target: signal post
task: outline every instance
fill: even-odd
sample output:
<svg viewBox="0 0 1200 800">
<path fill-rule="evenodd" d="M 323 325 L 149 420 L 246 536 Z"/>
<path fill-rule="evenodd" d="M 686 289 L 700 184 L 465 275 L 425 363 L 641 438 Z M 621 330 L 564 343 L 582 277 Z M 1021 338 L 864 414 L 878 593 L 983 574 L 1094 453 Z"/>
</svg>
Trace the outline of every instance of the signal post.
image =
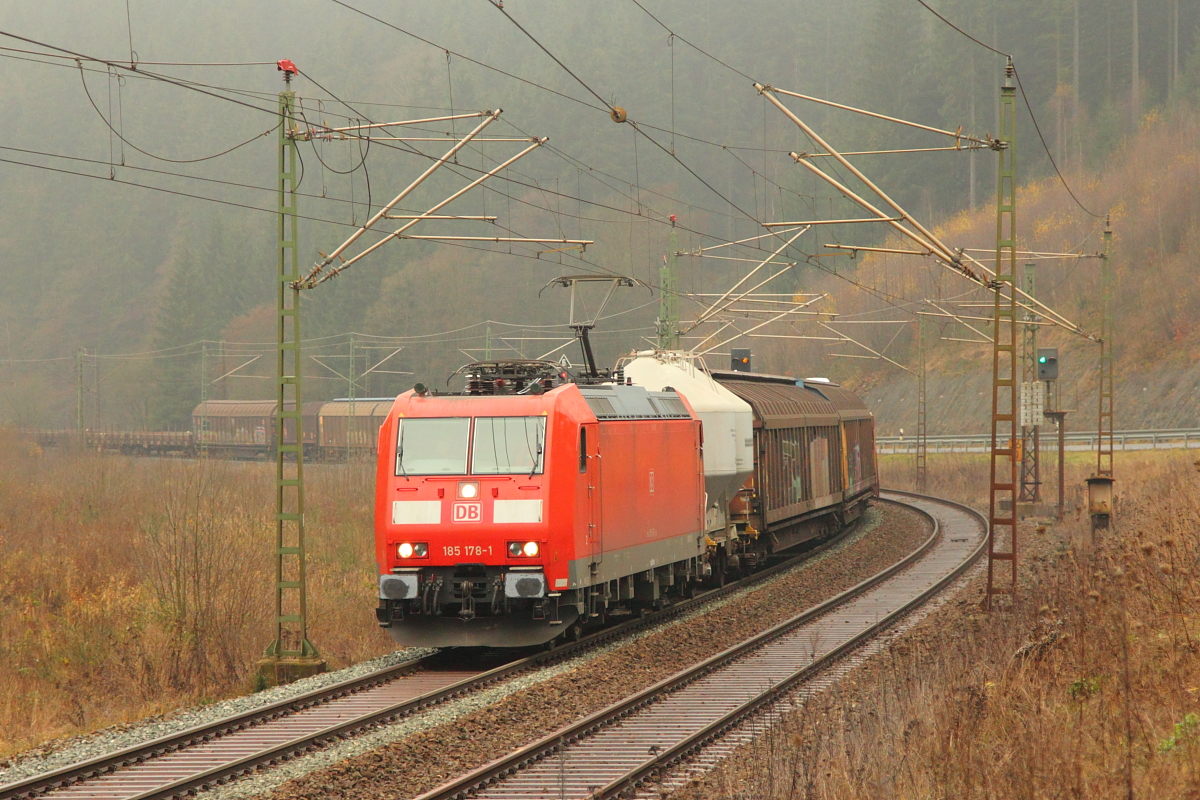
<svg viewBox="0 0 1200 800">
<path fill-rule="evenodd" d="M 1110 221 L 1106 219 L 1106 226 L 1103 236 L 1103 252 L 1101 260 L 1101 320 L 1098 406 L 1097 466 L 1095 475 L 1087 479 L 1089 514 L 1091 518 L 1093 536 L 1110 527 L 1113 511 L 1113 468 L 1114 454 L 1113 433 L 1114 429 L 1113 412 L 1114 380 L 1112 294 L 1113 287 L 1112 234 Z"/>
<path fill-rule="evenodd" d="M 1058 454 L 1057 467 L 1058 475 L 1056 520 L 1061 522 L 1063 518 L 1065 487 L 1065 422 L 1068 411 L 1061 408 L 1061 396 L 1054 390 L 1058 379 L 1058 348 L 1037 348 L 1036 376 L 1040 386 L 1045 386 L 1044 396 L 1050 408 L 1042 412 L 1043 417 L 1056 423 L 1058 436 Z"/>
</svg>

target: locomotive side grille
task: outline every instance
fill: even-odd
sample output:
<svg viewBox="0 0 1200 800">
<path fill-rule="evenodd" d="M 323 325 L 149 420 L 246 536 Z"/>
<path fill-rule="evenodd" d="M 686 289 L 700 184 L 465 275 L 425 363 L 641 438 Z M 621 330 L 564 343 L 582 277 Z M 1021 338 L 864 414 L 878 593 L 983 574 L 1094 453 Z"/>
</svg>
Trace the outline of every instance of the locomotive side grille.
<svg viewBox="0 0 1200 800">
<path fill-rule="evenodd" d="M 593 412 L 599 418 L 613 417 L 617 416 L 616 412 L 611 401 L 607 398 L 591 396 L 585 396 L 585 400 Z"/>
</svg>

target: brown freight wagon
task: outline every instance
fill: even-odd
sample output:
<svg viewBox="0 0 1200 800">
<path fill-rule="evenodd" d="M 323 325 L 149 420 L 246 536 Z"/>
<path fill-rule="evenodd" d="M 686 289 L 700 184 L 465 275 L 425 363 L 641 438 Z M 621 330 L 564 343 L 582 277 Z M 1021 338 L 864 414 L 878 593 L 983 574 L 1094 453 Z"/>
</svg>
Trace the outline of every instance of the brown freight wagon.
<svg viewBox="0 0 1200 800">
<path fill-rule="evenodd" d="M 276 401 L 246 401 L 210 400 L 198 405 L 193 412 L 193 427 L 198 443 L 203 441 L 211 455 L 246 458 L 267 457 L 275 451 Z M 302 424 L 306 453 L 317 446 L 317 417 L 322 402 L 305 403 Z M 295 426 L 291 420 L 285 420 L 285 443 L 295 443 Z M 288 404 L 290 410 L 295 404 Z"/>
<path fill-rule="evenodd" d="M 369 398 L 355 399 L 352 404 L 349 399 L 338 399 L 322 403 L 318 414 L 316 430 L 322 459 L 327 460 L 344 460 L 348 457 L 369 456 L 374 454 L 377 443 L 378 430 L 386 419 L 396 398 Z"/>
<path fill-rule="evenodd" d="M 770 551 L 783 549 L 843 526 L 861 514 L 868 498 L 876 493 L 878 484 L 874 446 L 872 414 L 855 394 L 829 382 L 750 373 L 713 371 L 714 379 L 751 405 L 754 415 L 755 473 L 734 504 L 735 517 L 756 535 L 766 534 Z"/>
</svg>

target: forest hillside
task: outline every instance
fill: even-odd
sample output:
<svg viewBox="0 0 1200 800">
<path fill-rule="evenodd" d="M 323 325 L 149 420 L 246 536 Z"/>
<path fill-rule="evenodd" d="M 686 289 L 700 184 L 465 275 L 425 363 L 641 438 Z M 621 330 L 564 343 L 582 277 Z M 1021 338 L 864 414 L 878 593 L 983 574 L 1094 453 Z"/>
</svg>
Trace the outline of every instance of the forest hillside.
<svg viewBox="0 0 1200 800">
<path fill-rule="evenodd" d="M 1195 351 L 1195 296 L 1186 280 L 1195 238 L 1195 111 L 1200 101 L 1200 6 L 1175 0 L 948 0 L 930 5 L 985 46 L 980 46 L 917 3 L 874 0 L 718 3 L 515 0 L 505 7 L 528 35 L 484 0 L 394 4 L 381 0 L 170 3 L 161 0 L 26 3 L 0 0 L 0 98 L 8 122 L 0 148 L 0 237 L 8 257 L 0 303 L 0 422 L 26 427 L 185 428 L 198 399 L 272 397 L 278 178 L 278 58 L 291 58 L 302 71 L 291 84 L 305 126 L 332 126 L 445 116 L 501 107 L 503 117 L 395 210 L 420 212 L 510 156 L 534 135 L 550 137 L 543 147 L 446 208 L 446 213 L 496 217 L 495 222 L 422 223 L 426 234 L 589 239 L 586 251 L 552 244 L 396 241 L 303 299 L 307 399 L 346 396 L 353 370 L 356 396 L 391 395 L 419 380 L 439 387 L 462 362 L 490 354 L 580 359 L 568 328 L 570 293 L 547 284 L 563 274 L 629 275 L 643 285 L 616 291 L 592 337 L 605 364 L 653 337 L 659 271 L 675 217 L 680 249 L 714 254 L 679 259 L 683 316 L 692 317 L 775 248 L 761 240 L 764 221 L 858 218 L 863 211 L 797 166 L 788 153 L 814 150 L 814 143 L 753 88 L 754 81 L 982 138 L 994 134 L 1005 59 L 986 47 L 1012 54 L 1021 85 L 1018 113 L 1019 232 L 1023 247 L 1098 250 L 1099 220 L 1078 209 L 1056 180 L 1051 155 L 1089 210 L 1113 218 L 1119 279 L 1117 352 L 1124 369 L 1147 375 L 1147 401 L 1174 375 L 1182 388 Z M 951 139 L 790 97 L 786 104 L 842 151 L 920 150 L 853 158 L 878 184 L 955 246 L 992 248 L 995 158 L 989 150 L 930 151 Z M 305 267 L 338 245 L 463 134 L 467 120 L 412 127 L 413 141 L 313 139 L 300 144 L 300 250 Z M 886 296 L 906 321 L 924 299 L 951 298 L 969 289 L 931 264 L 830 254 L 825 243 L 882 245 L 883 226 L 826 225 L 803 235 L 779 257 L 797 263 L 761 291 L 830 293 L 821 310 L 880 314 Z M 751 338 L 761 369 L 830 375 L 872 393 L 885 431 L 908 415 L 906 373 L 885 362 L 831 357 L 850 352 L 827 340 Z M 1040 293 L 1086 330 L 1094 329 L 1096 261 L 1038 261 Z M 969 408 L 981 352 L 961 330 L 927 325 L 934 385 Z M 1141 403 L 1127 382 L 1118 404 L 1119 427 L 1189 419 L 1188 403 Z M 855 328 L 856 336 L 904 364 L 913 359 L 913 327 Z M 1094 346 L 1063 336 L 1064 362 L 1086 396 Z M 593 286 L 580 295 L 578 315 L 594 314 L 604 289 Z M 972 428 L 974 417 L 948 416 L 933 427 Z M 608 105 L 626 108 L 631 124 L 614 124 Z M 809 323 L 781 335 L 827 335 Z M 718 243 L 754 239 L 735 250 L 711 251 Z M 721 336 L 709 359 L 726 358 Z"/>
<path fill-rule="evenodd" d="M 1200 427 L 1200 298 L 1195 278 L 1200 252 L 1200 115 L 1188 109 L 1169 115 L 1149 114 L 1137 134 L 1126 139 L 1095 175 L 1071 174 L 1072 186 L 1095 208 L 1112 209 L 1116 378 L 1116 428 Z M 981 336 L 950 317 L 924 316 L 923 331 L 927 359 L 930 433 L 986 432 L 989 409 L 991 344 L 966 342 Z M 1029 251 L 1094 255 L 1100 251 L 1105 219 L 1083 215 L 1055 177 L 1024 185 L 1016 199 L 1020 248 Z M 928 312 L 991 317 L 990 297 L 950 271 L 909 256 L 870 254 L 853 273 L 854 280 L 896 295 L 930 300 L 919 307 Z M 873 361 L 831 359 L 812 343 L 806 343 L 809 351 L 804 360 L 817 361 L 825 371 L 837 371 L 873 402 L 884 434 L 915 427 L 916 378 L 896 367 Z M 1021 259 L 1034 267 L 1036 296 L 1089 334 L 1098 334 L 1100 325 L 1099 259 L 1089 258 Z M 1038 329 L 1038 347 L 1058 347 L 1064 408 L 1079 408 L 1075 429 L 1095 429 L 1098 344 L 1056 326 Z M 986 206 L 953 216 L 934 231 L 945 241 L 982 251 L 995 247 L 995 210 Z M 853 337 L 911 368 L 918 363 L 915 321 L 897 336 L 895 326 L 841 327 Z M 824 273 L 813 284 L 839 298 L 835 309 L 847 319 L 903 318 L 876 296 L 857 288 L 848 295 L 843 279 Z M 966 322 L 988 334 L 990 322 Z M 868 352 L 843 345 L 842 352 Z M 987 264 L 993 255 L 975 252 Z"/>
</svg>

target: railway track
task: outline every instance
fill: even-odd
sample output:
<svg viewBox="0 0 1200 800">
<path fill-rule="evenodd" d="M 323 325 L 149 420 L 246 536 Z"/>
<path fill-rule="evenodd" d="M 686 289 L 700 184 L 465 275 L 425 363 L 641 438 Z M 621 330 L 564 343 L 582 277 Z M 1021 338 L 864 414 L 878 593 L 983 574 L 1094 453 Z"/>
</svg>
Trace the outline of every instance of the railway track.
<svg viewBox="0 0 1200 800">
<path fill-rule="evenodd" d="M 416 659 L 298 696 L 85 761 L 0 786 L 0 800 L 38 797 L 116 800 L 155 800 L 184 796 L 318 748 L 322 744 L 415 714 L 448 700 L 480 690 L 499 681 L 564 660 L 590 648 L 658 624 L 714 600 L 758 583 L 837 544 L 852 528 L 794 557 L 759 571 L 749 577 L 671 605 L 662 610 L 602 630 L 553 650 L 510 660 L 488 669 L 454 667 L 452 650 Z"/>
<path fill-rule="evenodd" d="M 774 706 L 837 663 L 850 657 L 905 615 L 934 597 L 977 561 L 986 546 L 986 523 L 980 514 L 964 506 L 907 493 L 887 492 L 885 498 L 914 508 L 934 521 L 934 534 L 912 555 L 835 597 L 717 655 L 422 796 L 418 800 L 554 798 L 609 798 L 636 793 L 646 784 L 661 779 L 676 764 L 692 758 L 762 712 Z"/>
</svg>

